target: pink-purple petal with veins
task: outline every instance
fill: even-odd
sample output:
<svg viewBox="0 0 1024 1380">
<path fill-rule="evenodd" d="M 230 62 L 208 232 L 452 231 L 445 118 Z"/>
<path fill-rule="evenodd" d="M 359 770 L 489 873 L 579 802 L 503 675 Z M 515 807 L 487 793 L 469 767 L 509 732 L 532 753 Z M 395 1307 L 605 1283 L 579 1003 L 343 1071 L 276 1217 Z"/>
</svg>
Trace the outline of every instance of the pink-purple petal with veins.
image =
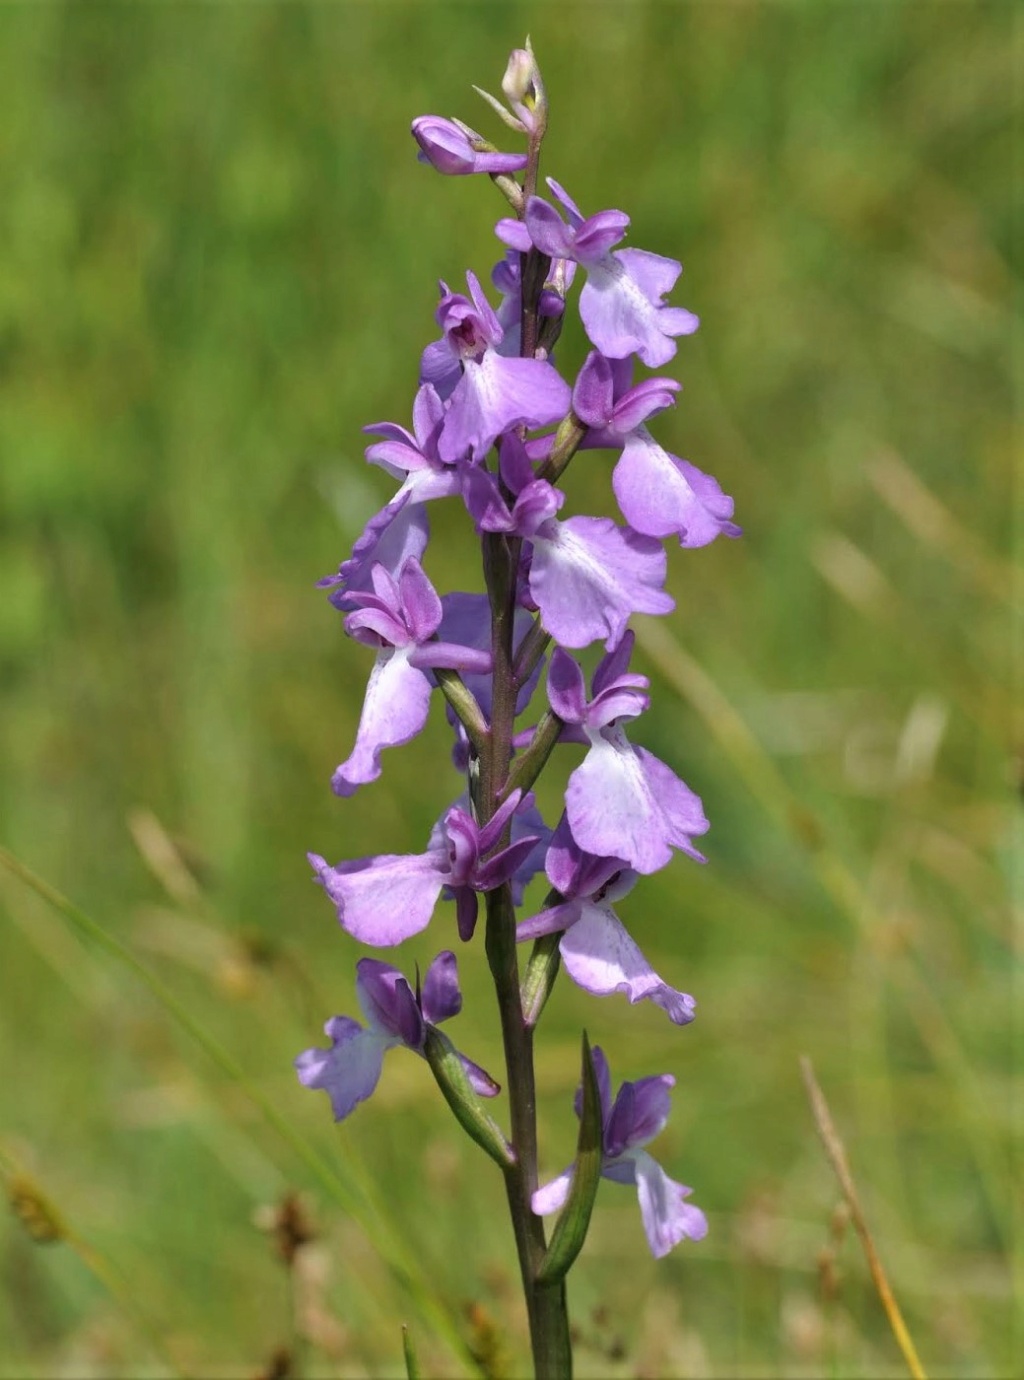
<svg viewBox="0 0 1024 1380">
<path fill-rule="evenodd" d="M 385 647 L 379 651 L 367 684 L 363 708 L 352 753 L 336 770 L 332 779 L 332 788 L 337 795 L 344 797 L 352 795 L 358 787 L 376 780 L 381 773 L 380 754 L 383 749 L 407 743 L 422 730 L 428 718 L 431 686 L 426 674 L 409 664 L 411 646 L 397 648 Z"/>
<path fill-rule="evenodd" d="M 379 948 L 395 945 L 424 929 L 429 923 L 438 897 L 446 879 L 443 856 L 428 853 L 424 855 L 383 855 L 340 864 L 333 869 L 314 854 L 310 858 L 318 877 L 337 909 L 339 922 L 346 931 L 362 942 Z"/>
<path fill-rule="evenodd" d="M 559 945 L 562 960 L 570 977 L 580 986 L 594 995 L 603 996 L 622 992 L 632 1004 L 646 999 L 661 1007 L 675 1025 L 687 1024 L 695 1018 L 695 1003 L 692 997 L 669 986 L 654 971 L 610 906 L 589 902 L 583 904 L 580 916 L 563 935 Z"/>
<path fill-rule="evenodd" d="M 326 1050 L 316 1047 L 297 1055 L 295 1065 L 300 1082 L 308 1088 L 326 1091 L 329 1095 L 335 1121 L 340 1121 L 349 1115 L 356 1105 L 369 1097 L 376 1087 L 380 1076 L 384 1051 L 392 1041 L 372 1031 L 365 1030 L 351 1018 L 340 1016 L 327 1021 L 325 1032 L 332 1041 L 332 1047 Z"/>
</svg>

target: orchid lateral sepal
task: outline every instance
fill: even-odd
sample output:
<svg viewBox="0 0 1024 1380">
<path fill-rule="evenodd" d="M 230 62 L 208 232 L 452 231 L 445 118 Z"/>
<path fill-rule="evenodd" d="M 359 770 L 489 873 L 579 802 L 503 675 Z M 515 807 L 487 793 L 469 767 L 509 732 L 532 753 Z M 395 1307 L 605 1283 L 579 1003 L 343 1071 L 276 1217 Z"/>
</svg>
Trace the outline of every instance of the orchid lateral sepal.
<svg viewBox="0 0 1024 1380">
<path fill-rule="evenodd" d="M 564 1278 L 583 1246 L 600 1181 L 603 1155 L 602 1105 L 588 1038 L 584 1031 L 582 1038 L 582 1108 L 572 1183 L 567 1200 L 554 1229 L 549 1247 L 538 1273 L 538 1282 L 545 1285 L 556 1284 Z"/>
<path fill-rule="evenodd" d="M 444 1097 L 459 1123 L 471 1138 L 504 1170 L 515 1164 L 516 1158 L 513 1150 L 495 1121 L 485 1111 L 471 1085 L 461 1058 L 447 1036 L 433 1025 L 426 1028 L 423 1052 Z"/>
</svg>

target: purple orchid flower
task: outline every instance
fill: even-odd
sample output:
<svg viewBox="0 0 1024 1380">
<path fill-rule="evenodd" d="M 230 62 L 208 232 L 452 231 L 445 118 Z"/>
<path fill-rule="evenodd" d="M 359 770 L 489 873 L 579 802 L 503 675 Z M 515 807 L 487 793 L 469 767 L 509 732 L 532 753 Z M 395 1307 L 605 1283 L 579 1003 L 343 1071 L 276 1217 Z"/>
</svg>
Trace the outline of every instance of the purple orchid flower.
<svg viewBox="0 0 1024 1380">
<path fill-rule="evenodd" d="M 417 504 L 460 493 L 459 469 L 440 460 L 437 447 L 444 420 L 444 406 L 435 389 L 429 384 L 425 384 L 418 390 L 413 407 L 413 432 L 387 421 L 363 427 L 364 433 L 380 435 L 383 439 L 369 446 L 365 451 L 367 462 L 381 466 L 395 478 L 401 478 L 402 483 L 390 506 L 406 499 Z"/>
<path fill-rule="evenodd" d="M 426 548 L 429 536 L 429 526 L 425 511 L 419 504 L 410 503 L 408 492 L 400 499 L 394 500 L 370 519 L 348 558 L 342 562 L 336 574 L 324 577 L 317 582 L 317 587 L 330 589 L 329 601 L 339 610 L 347 612 L 359 607 L 355 595 L 372 590 L 372 569 L 379 563 L 394 578 L 410 556 L 421 558 Z"/>
<path fill-rule="evenodd" d="M 578 516 L 559 522 L 555 518 L 565 496 L 546 481 L 534 478 L 530 459 L 520 440 L 512 433 L 502 438 L 500 457 L 501 478 L 506 488 L 517 497 L 510 509 L 494 476 L 481 467 L 465 471 L 462 495 L 479 531 L 505 531 L 529 539 L 532 549 L 527 580 L 529 592 L 540 611 L 543 626 L 562 646 L 581 649 L 600 639 L 613 648 L 622 637 L 632 613 L 664 614 L 674 609 L 674 600 L 663 589 L 667 558 L 659 542 L 616 525 L 610 519 Z"/>
<path fill-rule="evenodd" d="M 693 1190 L 672 1180 L 643 1147 L 658 1135 L 669 1119 L 669 1090 L 676 1084 L 673 1076 L 665 1074 L 622 1083 L 613 1105 L 609 1067 L 601 1049 L 596 1046 L 591 1053 L 602 1107 L 602 1176 L 616 1182 L 636 1185 L 643 1224 L 649 1247 L 655 1258 L 661 1258 L 683 1239 L 700 1240 L 707 1235 L 707 1221 L 703 1211 L 685 1201 Z M 532 1194 L 531 1204 L 534 1212 L 543 1216 L 559 1210 L 566 1202 L 575 1169 L 571 1167 Z M 582 1110 L 582 1087 L 576 1092 L 575 1109 L 578 1117 Z"/>
<path fill-rule="evenodd" d="M 511 884 L 513 904 L 518 907 L 522 902 L 526 886 L 545 866 L 546 854 L 553 835 L 537 808 L 533 791 L 521 795 L 511 818 L 510 845 L 528 844 L 528 848 L 520 853 L 514 871 L 507 877 Z M 436 821 L 431 833 L 427 850 L 445 848 L 444 819 Z M 453 805 L 467 815 L 471 809 L 468 792 L 464 792 Z M 445 886 L 443 893 L 444 899 L 458 899 L 451 887 Z M 462 938 L 470 937 L 459 932 Z"/>
<path fill-rule="evenodd" d="M 471 298 L 450 291 L 444 283 L 436 318 L 444 333 L 442 339 L 426 347 L 421 357 L 421 382 L 431 383 L 448 406 L 438 444 L 438 456 L 449 464 L 468 458 L 478 462 L 501 433 L 514 426 L 542 427 L 562 420 L 569 408 L 571 389 L 548 361 L 534 358 L 508 358 L 499 353 L 504 331 L 473 272 L 466 272 Z"/>
<path fill-rule="evenodd" d="M 528 161 L 526 154 L 507 154 L 475 147 L 487 143 L 480 135 L 461 122 L 437 116 L 425 115 L 412 120 L 411 133 L 420 147 L 419 160 L 428 163 L 438 172 L 448 175 L 489 174 L 514 173 L 525 168 Z"/>
<path fill-rule="evenodd" d="M 506 882 L 523 866 L 537 842 L 537 835 L 526 834 L 484 861 L 484 856 L 494 847 L 521 800 L 522 792 L 516 789 L 508 797 L 482 829 L 468 813 L 456 805 L 448 810 L 425 853 L 417 855 L 377 855 L 329 866 L 320 855 L 308 855 L 318 879 L 336 907 L 341 926 L 360 941 L 376 947 L 394 946 L 427 926 L 443 887 L 455 898 L 459 937 L 468 941 L 474 931 L 478 913 L 478 892 L 490 891 Z"/>
<path fill-rule="evenodd" d="M 364 958 L 357 963 L 357 999 L 367 1024 L 365 1028 L 352 1017 L 334 1016 L 325 1024 L 325 1032 L 332 1042 L 330 1049 L 310 1048 L 296 1057 L 295 1064 L 300 1083 L 309 1088 L 328 1092 L 336 1122 L 345 1118 L 374 1092 L 380 1077 L 384 1051 L 401 1045 L 423 1056 L 427 1027 L 439 1024 L 460 1012 L 462 1004 L 455 954 L 444 950 L 431 962 L 421 990 L 414 993 L 407 979 L 398 970 L 376 959 Z M 489 1098 L 500 1091 L 499 1086 L 484 1070 L 463 1055 L 458 1054 L 475 1093 Z"/>
<path fill-rule="evenodd" d="M 612 249 L 623 239 L 631 219 L 619 210 L 602 211 L 586 219 L 559 183 L 549 178 L 548 185 L 569 216 L 568 226 L 553 207 L 540 197 L 529 197 L 523 222 L 506 219 L 499 223 L 498 234 L 504 243 L 521 251 L 530 244 L 553 259 L 573 260 L 585 269 L 588 278 L 579 299 L 579 313 L 590 342 L 608 358 L 623 358 L 634 353 L 650 368 L 666 363 L 676 353 L 675 336 L 693 334 L 700 320 L 688 310 L 666 306 L 661 300 L 674 286 L 683 268 L 679 262 L 641 249 Z"/>
<path fill-rule="evenodd" d="M 380 750 L 408 742 L 422 730 L 427 718 L 432 681 L 427 673 L 430 667 L 451 667 L 479 672 L 491 669 L 490 654 L 433 639 L 442 619 L 442 604 L 416 556 L 409 556 L 396 579 L 379 562 L 371 568 L 372 592 L 347 590 L 346 599 L 356 607 L 344 620 L 347 634 L 377 649 L 376 661 L 369 678 L 353 751 L 335 772 L 331 783 L 336 794 L 346 796 L 380 776 Z"/>
<path fill-rule="evenodd" d="M 573 393 L 573 410 L 591 429 L 583 444 L 589 448 L 614 448 L 622 451 L 613 473 L 613 489 L 625 520 L 637 531 L 657 539 L 676 534 L 682 547 L 693 548 L 707 545 L 718 536 L 740 537 L 742 529 L 731 520 L 735 506 L 714 478 L 662 448 L 643 424 L 648 417 L 673 405 L 681 384 L 669 378 L 650 378 L 631 388 L 631 360 L 611 360 L 592 350 L 579 373 Z"/>
<path fill-rule="evenodd" d="M 597 857 L 580 849 L 570 832 L 564 813 L 547 852 L 546 872 L 551 885 L 562 895 L 562 901 L 518 925 L 516 938 L 521 941 L 563 931 L 558 947 L 567 972 L 577 985 L 599 997 L 622 991 L 632 1004 L 646 999 L 665 1010 L 673 1024 L 683 1025 L 695 1019 L 694 997 L 671 987 L 656 974 L 613 910 L 612 903 L 631 891 L 639 875 L 619 858 Z"/>
<path fill-rule="evenodd" d="M 665 763 L 645 749 L 630 745 L 620 720 L 634 718 L 648 708 L 647 678 L 627 671 L 635 636 L 631 631 L 599 662 L 591 681 L 593 699 L 587 701 L 582 671 L 574 659 L 559 647 L 553 652 L 548 675 L 548 696 L 552 710 L 567 726 L 562 738 L 590 745 L 583 763 L 571 773 L 566 792 L 566 813 L 571 834 L 581 849 L 600 858 L 618 857 L 640 874 L 651 874 L 669 863 L 673 846 L 700 862 L 707 861 L 691 842 L 692 836 L 703 834 L 709 827 L 700 799 Z"/>
</svg>

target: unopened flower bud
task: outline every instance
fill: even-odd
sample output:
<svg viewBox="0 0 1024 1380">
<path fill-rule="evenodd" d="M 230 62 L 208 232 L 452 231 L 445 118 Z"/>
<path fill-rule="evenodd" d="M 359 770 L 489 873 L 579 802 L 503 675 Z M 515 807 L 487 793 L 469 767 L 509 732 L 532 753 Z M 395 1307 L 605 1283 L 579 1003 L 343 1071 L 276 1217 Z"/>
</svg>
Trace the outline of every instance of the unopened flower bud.
<svg viewBox="0 0 1024 1380">
<path fill-rule="evenodd" d="M 527 39 L 527 48 L 513 50 L 509 58 L 502 84 L 502 90 L 511 107 L 529 132 L 534 135 L 542 135 L 546 125 L 547 105 L 543 82 L 532 50 Z"/>
<path fill-rule="evenodd" d="M 426 115 L 418 117 L 412 122 L 411 131 L 421 150 L 420 159 L 427 162 L 439 172 L 449 175 L 465 175 L 475 173 L 510 173 L 519 171 L 527 165 L 526 155 L 500 153 L 478 135 L 459 123 L 439 116 Z"/>
<path fill-rule="evenodd" d="M 510 55 L 502 84 L 502 91 L 511 104 L 521 102 L 531 95 L 536 64 L 532 54 L 525 49 L 515 49 Z"/>
</svg>

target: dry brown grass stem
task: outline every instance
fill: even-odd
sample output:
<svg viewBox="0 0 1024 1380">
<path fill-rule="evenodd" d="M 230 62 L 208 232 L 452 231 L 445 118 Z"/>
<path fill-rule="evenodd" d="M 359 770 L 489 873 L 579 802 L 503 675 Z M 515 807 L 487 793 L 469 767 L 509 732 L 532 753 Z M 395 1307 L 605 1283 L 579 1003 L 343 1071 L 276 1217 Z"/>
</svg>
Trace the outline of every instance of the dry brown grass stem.
<svg viewBox="0 0 1024 1380">
<path fill-rule="evenodd" d="M 817 1129 L 841 1188 L 855 1226 L 862 1243 L 872 1279 L 894 1336 L 914 1380 L 926 1380 L 926 1376 L 901 1312 L 893 1294 L 862 1210 L 843 1144 L 834 1126 L 827 1102 L 814 1073 L 812 1064 L 808 1056 L 801 1056 L 800 1067 Z"/>
</svg>

